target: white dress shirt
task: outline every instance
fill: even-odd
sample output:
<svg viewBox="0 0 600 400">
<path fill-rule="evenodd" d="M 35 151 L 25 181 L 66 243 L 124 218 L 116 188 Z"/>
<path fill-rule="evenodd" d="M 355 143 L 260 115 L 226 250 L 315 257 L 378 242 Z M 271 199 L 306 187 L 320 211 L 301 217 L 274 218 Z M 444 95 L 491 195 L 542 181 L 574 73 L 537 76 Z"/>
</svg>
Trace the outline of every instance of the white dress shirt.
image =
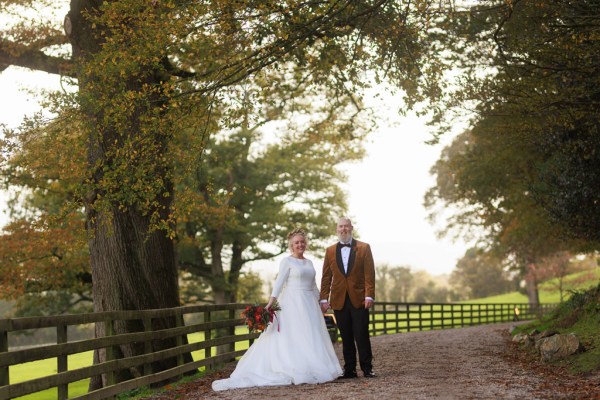
<svg viewBox="0 0 600 400">
<path fill-rule="evenodd" d="M 348 265 L 351 248 L 352 247 L 342 247 L 341 249 L 341 253 L 344 270 L 344 273 L 347 274 L 348 270 Z M 347 244 L 351 244 L 351 241 L 348 243 Z M 340 242 L 342 244 L 346 244 L 344 243 Z"/>
</svg>

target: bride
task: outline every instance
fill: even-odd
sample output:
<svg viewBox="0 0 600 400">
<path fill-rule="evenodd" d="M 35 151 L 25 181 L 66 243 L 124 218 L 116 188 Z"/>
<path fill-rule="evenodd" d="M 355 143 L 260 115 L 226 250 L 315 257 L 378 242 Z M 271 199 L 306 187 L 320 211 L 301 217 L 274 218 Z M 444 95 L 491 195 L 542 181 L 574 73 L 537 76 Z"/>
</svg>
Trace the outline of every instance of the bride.
<svg viewBox="0 0 600 400">
<path fill-rule="evenodd" d="M 310 383 L 315 384 L 334 380 L 343 373 L 330 340 L 319 303 L 319 293 L 315 280 L 315 270 L 311 260 L 304 258 L 304 252 L 307 246 L 306 233 L 301 229 L 296 229 L 288 235 L 288 244 L 292 254 L 281 261 L 277 278 L 267 308 L 277 300 L 281 307 L 274 320 L 246 352 L 239 361 L 229 379 L 217 380 L 212 383 L 213 390 L 218 391 L 236 388 Z"/>
</svg>

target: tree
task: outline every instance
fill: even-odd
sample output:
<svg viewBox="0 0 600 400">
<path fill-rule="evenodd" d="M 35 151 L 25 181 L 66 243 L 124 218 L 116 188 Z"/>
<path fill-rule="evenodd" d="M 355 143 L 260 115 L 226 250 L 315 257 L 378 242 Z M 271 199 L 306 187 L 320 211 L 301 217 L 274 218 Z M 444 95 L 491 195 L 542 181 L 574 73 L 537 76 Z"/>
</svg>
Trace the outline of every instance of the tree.
<svg viewBox="0 0 600 400">
<path fill-rule="evenodd" d="M 418 270 L 412 273 L 412 286 L 410 294 L 410 301 L 417 302 L 432 302 L 443 303 L 456 300 L 456 296 L 448 287 L 447 277 L 443 276 L 431 276 L 426 270 Z"/>
<path fill-rule="evenodd" d="M 250 271 L 242 273 L 239 280 L 238 291 L 235 297 L 241 302 L 253 302 L 263 301 L 265 297 L 262 287 L 263 283 L 258 273 Z"/>
<path fill-rule="evenodd" d="M 320 240 L 328 238 L 336 217 L 345 213 L 347 206 L 340 185 L 346 179 L 336 168 L 339 163 L 359 159 L 363 155 L 361 143 L 370 125 L 363 121 L 361 106 L 349 95 L 316 97 L 305 84 L 311 81 L 304 71 L 296 71 L 290 78 L 270 76 L 266 82 L 280 82 L 274 87 L 243 88 L 239 127 L 230 132 L 222 132 L 207 139 L 201 163 L 184 156 L 185 148 L 195 141 L 193 135 L 181 136 L 182 161 L 175 173 L 177 181 L 175 207 L 178 211 L 179 235 L 178 250 L 182 268 L 210 282 L 215 303 L 236 302 L 238 276 L 244 265 L 251 261 L 270 259 L 288 250 L 286 236 L 294 225 L 304 226 L 311 235 L 311 249 L 318 249 Z M 278 125 L 278 140 L 275 144 L 264 139 L 263 130 L 274 124 Z M 256 99 L 252 105 L 247 100 L 248 96 Z M 294 121 L 301 118 L 300 126 Z"/>
<path fill-rule="evenodd" d="M 375 298 L 380 302 L 385 302 L 390 301 L 388 295 L 389 279 L 389 275 L 390 268 L 388 264 L 379 265 L 375 268 L 376 278 L 376 282 L 375 289 L 376 293 Z"/>
<path fill-rule="evenodd" d="M 450 294 L 449 290 L 444 287 L 437 287 L 435 281 L 429 280 L 425 285 L 417 287 L 413 295 L 414 297 L 414 301 L 420 303 L 445 303 L 449 300 Z"/>
<path fill-rule="evenodd" d="M 532 196 L 528 178 L 534 174 L 534 164 L 527 146 L 518 144 L 511 136 L 517 132 L 515 125 L 508 132 L 507 117 L 491 117 L 482 120 L 469 131 L 463 133 L 447 148 L 431 171 L 437 178 L 437 183 L 426 195 L 426 205 L 435 212 L 435 207 L 440 206 L 446 209 L 457 210 L 449 218 L 446 233 L 463 232 L 465 228 L 477 233 L 496 257 L 505 260 L 525 278 L 529 301 L 534 304 L 539 303 L 537 269 L 536 264 L 558 251 L 569 249 L 575 250 L 585 248 L 581 242 L 567 237 L 563 226 L 557 225 L 544 208 Z"/>
<path fill-rule="evenodd" d="M 499 259 L 479 248 L 470 248 L 458 262 L 450 277 L 450 283 L 455 287 L 457 292 L 462 293 L 464 299 L 476 299 L 491 296 L 508 292 L 514 289 L 514 285 L 509 276 L 502 259 Z"/>
<path fill-rule="evenodd" d="M 290 63 L 300 64 L 309 71 L 318 85 L 335 88 L 340 94 L 364 86 L 362 70 L 374 70 L 377 79 L 387 78 L 405 90 L 408 105 L 438 93 L 440 71 L 431 60 L 436 56 L 424 32 L 434 24 L 429 15 L 432 6 L 425 1 L 407 5 L 386 1 L 300 2 L 271 2 L 255 3 L 222 1 L 198 2 L 132 0 L 125 1 L 73 0 L 64 22 L 64 35 L 55 19 L 37 18 L 42 8 L 46 17 L 66 3 L 18 0 L 2 5 L 0 11 L 15 22 L 4 27 L 0 44 L 0 66 L 12 65 L 75 77 L 76 92 L 58 97 L 55 110 L 68 123 L 81 126 L 87 147 L 85 179 L 74 197 L 85 208 L 93 284 L 94 310 L 99 311 L 172 307 L 180 304 L 173 239 L 174 234 L 172 141 L 182 126 L 199 127 L 200 134 L 206 137 L 217 130 L 217 124 L 227 126 L 227 115 L 213 115 L 215 102 L 226 102 L 225 89 L 265 69 L 283 68 Z M 135 320 L 115 327 L 117 334 L 141 329 Z M 119 350 L 128 355 L 142 353 L 142 348 L 121 346 Z M 124 371 L 116 380 L 128 379 L 131 371 Z M 154 366 L 157 371 L 169 367 L 169 362 Z M 101 381 L 92 380 L 91 389 L 101 386 Z M 172 325 L 174 321 L 155 321 L 159 325 Z M 102 327 L 97 326 L 97 335 L 103 335 Z M 159 349 L 170 344 L 156 342 Z M 10 136 L 3 143 L 14 145 Z M 103 361 L 97 352 L 94 362 Z"/>
<path fill-rule="evenodd" d="M 413 301 L 422 302 L 442 302 L 453 301 L 457 299 L 455 294 L 447 287 L 446 279 L 442 276 L 433 277 L 425 271 L 420 270 L 413 273 L 410 266 L 390 266 L 386 264 L 377 266 L 376 271 L 376 299 L 381 302 L 409 302 Z M 439 282 L 442 286 L 437 286 Z"/>
<path fill-rule="evenodd" d="M 543 260 L 540 266 L 539 275 L 545 286 L 551 290 L 558 290 L 560 297 L 562 303 L 566 291 L 573 289 L 583 284 L 593 278 L 593 274 L 591 274 L 591 270 L 597 266 L 594 255 L 580 256 L 575 257 L 568 252 L 560 252 L 547 257 Z M 574 274 L 578 276 L 569 276 Z"/>
<path fill-rule="evenodd" d="M 500 19 L 496 36 L 497 47 L 503 60 L 500 66 L 502 73 L 513 80 L 511 85 L 505 82 L 504 99 L 513 104 L 513 114 L 534 116 L 531 122 L 540 124 L 538 129 L 530 129 L 522 137 L 530 140 L 535 170 L 529 181 L 529 187 L 535 200 L 548 212 L 555 223 L 566 227 L 570 236 L 589 241 L 597 241 L 598 235 L 597 187 L 598 179 L 597 135 L 598 103 L 597 88 L 600 51 L 596 38 L 598 26 L 591 19 L 600 12 L 600 6 L 595 2 L 588 1 L 575 3 L 545 1 L 536 4 L 520 1 L 515 3 L 514 8 Z M 523 88 L 531 88 L 528 96 L 522 96 Z M 524 33 L 528 40 L 521 40 Z M 520 89 L 514 86 L 519 81 Z"/>
<path fill-rule="evenodd" d="M 13 198 L 7 203 L 13 220 L 4 229 L 0 243 L 0 298 L 15 300 L 15 315 L 30 315 L 59 314 L 69 311 L 88 311 L 91 307 L 91 281 L 84 215 L 79 211 L 65 208 L 82 177 L 84 154 L 79 132 L 56 121 L 40 130 L 32 130 L 19 148 L 2 167 L 3 182 L 12 188 Z M 49 147 L 56 151 L 48 152 Z"/>
<path fill-rule="evenodd" d="M 554 252 L 563 250 L 582 251 L 594 248 L 594 236 L 589 229 L 596 219 L 591 208 L 583 212 L 593 199 L 596 166 L 594 160 L 596 136 L 592 121 L 597 119 L 597 101 L 593 94 L 597 83 L 598 51 L 594 39 L 594 24 L 588 19 L 599 11 L 594 2 L 510 2 L 489 1 L 480 3 L 473 9 L 471 22 L 463 24 L 462 40 L 456 42 L 458 46 L 467 43 L 469 57 L 457 58 L 464 73 L 453 99 L 442 112 L 467 104 L 476 104 L 469 132 L 465 132 L 454 147 L 454 154 L 433 168 L 438 176 L 437 193 L 429 192 L 430 197 L 446 198 L 447 204 L 461 205 L 466 209 L 449 224 L 467 224 L 486 227 L 488 243 L 517 264 L 526 278 L 530 302 L 537 302 L 537 263 Z"/>
<path fill-rule="evenodd" d="M 390 299 L 394 301 L 408 302 L 410 293 L 413 291 L 413 276 L 410 267 L 406 266 L 402 266 L 394 268 L 390 271 L 390 279 L 392 283 L 390 293 Z"/>
<path fill-rule="evenodd" d="M 376 266 L 376 299 L 381 302 L 408 302 L 414 290 L 413 283 L 414 278 L 410 267 L 406 266 L 399 266 L 391 267 L 386 264 Z"/>
</svg>

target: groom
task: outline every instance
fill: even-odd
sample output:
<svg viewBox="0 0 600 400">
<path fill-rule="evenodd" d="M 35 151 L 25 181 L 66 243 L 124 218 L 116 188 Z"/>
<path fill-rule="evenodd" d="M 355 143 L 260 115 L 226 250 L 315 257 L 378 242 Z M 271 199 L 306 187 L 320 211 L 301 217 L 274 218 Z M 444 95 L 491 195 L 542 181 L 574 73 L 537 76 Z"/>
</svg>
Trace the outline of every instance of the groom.
<svg viewBox="0 0 600 400">
<path fill-rule="evenodd" d="M 342 340 L 344 363 L 344 374 L 339 378 L 356 378 L 357 348 L 361 370 L 366 378 L 371 378 L 375 376 L 372 367 L 372 354 L 369 336 L 369 309 L 374 304 L 375 288 L 375 274 L 373 258 L 369 244 L 355 240 L 352 236 L 353 227 L 350 219 L 343 217 L 338 222 L 336 232 L 339 239 L 338 243 L 326 249 L 322 275 L 320 298 L 321 307 L 324 313 L 330 306 L 334 312 Z"/>
</svg>

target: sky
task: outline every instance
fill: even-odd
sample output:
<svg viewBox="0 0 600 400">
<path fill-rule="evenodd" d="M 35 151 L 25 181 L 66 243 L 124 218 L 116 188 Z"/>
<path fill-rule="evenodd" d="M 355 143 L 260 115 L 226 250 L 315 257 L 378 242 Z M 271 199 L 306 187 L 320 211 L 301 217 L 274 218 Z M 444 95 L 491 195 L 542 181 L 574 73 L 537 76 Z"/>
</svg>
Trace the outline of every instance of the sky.
<svg viewBox="0 0 600 400">
<path fill-rule="evenodd" d="M 349 176 L 345 189 L 348 194 L 349 216 L 360 239 L 370 244 L 376 264 L 387 264 L 391 266 L 410 266 L 413 271 L 424 270 L 432 275 L 449 274 L 468 247 L 464 242 L 437 238 L 435 227 L 427 219 L 427 210 L 422 206 L 424 193 L 433 185 L 434 179 L 428 172 L 437 159 L 443 147 L 452 138 L 446 137 L 437 146 L 424 143 L 432 137 L 425 121 L 411 114 L 401 117 L 396 113 L 401 104 L 397 97 L 384 94 L 382 98 L 376 99 L 370 97 L 367 101 L 381 117 L 378 129 L 371 134 L 366 145 L 367 154 L 363 161 L 343 164 L 340 168 Z M 59 88 L 60 78 L 41 72 L 31 72 L 17 68 L 11 67 L 0 73 L 0 123 L 12 127 L 18 126 L 24 115 L 29 115 L 39 109 L 38 101 L 25 89 L 32 88 Z M 273 276 L 277 270 L 278 260 L 253 264 L 252 269 L 266 277 Z M 7 223 L 6 208 L 6 194 L 0 191 L 0 227 Z M 315 255 L 307 254 L 313 261 L 318 274 L 322 260 Z M 335 232 L 332 226 L 332 239 Z"/>
<path fill-rule="evenodd" d="M 466 250 L 466 244 L 438 238 L 435 227 L 428 221 L 428 212 L 423 205 L 423 197 L 426 192 L 435 182 L 429 171 L 438 158 L 444 145 L 440 144 L 434 146 L 425 143 L 431 136 L 425 120 L 410 115 L 399 120 L 397 124 L 383 126 L 371 137 L 367 147 L 367 156 L 362 162 L 349 165 L 345 167 L 349 176 L 347 191 L 349 195 L 350 216 L 361 240 L 368 242 L 372 248 L 376 263 L 386 263 L 392 266 L 409 266 L 414 270 L 424 269 L 435 275 L 450 272 Z"/>
</svg>

